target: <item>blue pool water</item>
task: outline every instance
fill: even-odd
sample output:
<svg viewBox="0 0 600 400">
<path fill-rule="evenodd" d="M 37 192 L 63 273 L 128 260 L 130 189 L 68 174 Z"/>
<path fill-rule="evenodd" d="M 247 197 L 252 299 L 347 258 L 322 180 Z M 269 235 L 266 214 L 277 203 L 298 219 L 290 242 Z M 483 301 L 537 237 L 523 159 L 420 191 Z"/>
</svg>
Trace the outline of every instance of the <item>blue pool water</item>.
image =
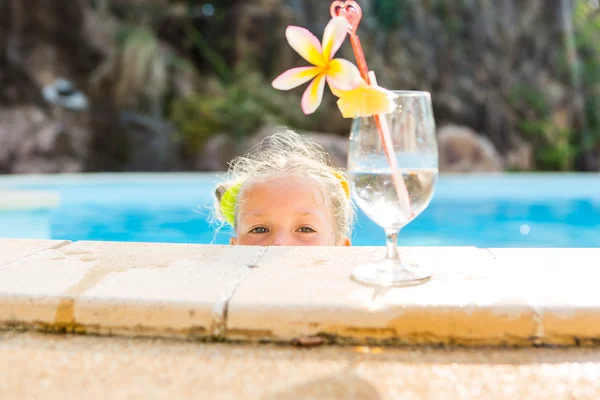
<svg viewBox="0 0 600 400">
<path fill-rule="evenodd" d="M 55 191 L 60 195 L 61 202 L 58 207 L 49 211 L 0 211 L 0 235 L 7 237 L 42 237 L 54 239 L 222 244 L 228 243 L 231 232 L 227 227 L 215 234 L 215 225 L 210 223 L 210 209 L 216 176 L 207 174 L 165 174 L 153 175 L 118 174 L 114 175 L 80 175 L 51 177 L 23 176 L 0 177 L 0 189 L 29 189 Z M 399 243 L 403 245 L 441 245 L 491 247 L 600 247 L 600 175 L 519 175 L 440 176 L 433 202 L 421 215 L 401 232 Z M 353 245 L 384 245 L 384 237 L 381 229 L 360 213 L 353 239 Z M 46 229 L 38 228 L 45 221 Z"/>
</svg>

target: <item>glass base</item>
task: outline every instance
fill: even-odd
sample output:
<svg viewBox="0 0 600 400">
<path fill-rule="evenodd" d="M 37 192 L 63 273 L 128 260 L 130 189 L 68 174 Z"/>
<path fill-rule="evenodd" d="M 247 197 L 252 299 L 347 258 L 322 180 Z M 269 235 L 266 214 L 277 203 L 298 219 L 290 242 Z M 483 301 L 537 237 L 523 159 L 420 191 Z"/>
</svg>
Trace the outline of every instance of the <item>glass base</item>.
<svg viewBox="0 0 600 400">
<path fill-rule="evenodd" d="M 356 281 L 360 283 L 372 286 L 393 287 L 399 287 L 414 286 L 422 284 L 428 281 L 432 275 L 432 271 L 428 268 L 421 266 L 414 266 L 405 264 L 383 261 L 385 262 L 360 265 L 353 269 L 351 276 Z"/>
</svg>

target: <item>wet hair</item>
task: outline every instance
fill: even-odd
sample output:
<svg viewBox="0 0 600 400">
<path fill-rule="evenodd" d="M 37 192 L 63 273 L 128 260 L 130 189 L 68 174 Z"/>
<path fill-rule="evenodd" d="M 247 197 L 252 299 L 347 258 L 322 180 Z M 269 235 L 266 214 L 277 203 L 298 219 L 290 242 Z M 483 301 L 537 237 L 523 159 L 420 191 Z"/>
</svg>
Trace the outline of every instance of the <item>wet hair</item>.
<svg viewBox="0 0 600 400">
<path fill-rule="evenodd" d="M 327 152 L 317 143 L 291 130 L 286 129 L 266 138 L 256 146 L 246 155 L 234 158 L 231 162 L 226 178 L 218 184 L 215 190 L 215 216 L 224 223 L 225 219 L 220 207 L 223 196 L 232 187 L 240 185 L 234 208 L 234 228 L 237 227 L 239 204 L 243 199 L 243 192 L 256 183 L 260 183 L 284 176 L 305 176 L 311 178 L 330 199 L 335 232 L 338 239 L 350 235 L 355 217 L 355 212 L 352 203 L 346 194 L 341 178 L 347 182 L 347 178 L 344 172 L 333 165 Z"/>
</svg>

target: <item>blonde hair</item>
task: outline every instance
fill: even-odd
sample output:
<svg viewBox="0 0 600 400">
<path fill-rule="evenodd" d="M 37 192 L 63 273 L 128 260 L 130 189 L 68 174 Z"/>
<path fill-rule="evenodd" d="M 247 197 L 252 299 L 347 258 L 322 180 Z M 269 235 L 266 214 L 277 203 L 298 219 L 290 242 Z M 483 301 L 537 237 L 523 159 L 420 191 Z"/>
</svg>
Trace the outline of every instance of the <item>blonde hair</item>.
<svg viewBox="0 0 600 400">
<path fill-rule="evenodd" d="M 284 176 L 295 175 L 307 176 L 315 181 L 328 195 L 331 203 L 335 231 L 338 238 L 350 235 L 355 217 L 355 211 L 351 202 L 347 195 L 348 186 L 344 188 L 342 179 L 347 184 L 347 178 L 344 172 L 333 165 L 327 152 L 317 143 L 291 130 L 284 130 L 266 138 L 246 155 L 235 158 L 230 164 L 227 178 L 223 182 L 219 183 L 215 191 L 216 200 L 215 207 L 215 214 L 220 221 L 224 222 L 225 218 L 221 211 L 221 201 L 226 191 L 235 186 L 241 184 L 234 208 L 234 229 L 237 224 L 240 199 L 243 202 L 243 191 L 256 183 Z"/>
</svg>

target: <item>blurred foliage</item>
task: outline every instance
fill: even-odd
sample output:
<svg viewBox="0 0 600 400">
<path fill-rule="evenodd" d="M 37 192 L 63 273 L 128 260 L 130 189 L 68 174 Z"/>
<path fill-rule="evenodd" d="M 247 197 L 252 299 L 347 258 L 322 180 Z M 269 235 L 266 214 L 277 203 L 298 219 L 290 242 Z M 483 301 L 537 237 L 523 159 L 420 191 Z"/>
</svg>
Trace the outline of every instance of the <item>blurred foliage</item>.
<svg viewBox="0 0 600 400">
<path fill-rule="evenodd" d="M 183 98 L 175 99 L 171 105 L 170 112 L 170 117 L 192 152 L 199 150 L 207 139 L 211 136 L 218 133 L 226 133 L 231 134 L 240 139 L 249 133 L 253 133 L 263 125 L 268 115 L 268 111 L 256 90 L 256 80 L 240 78 L 224 86 L 217 82 L 213 85 L 216 90 L 195 93 Z"/>
<path fill-rule="evenodd" d="M 580 0 L 577 5 L 574 15 L 574 24 L 576 33 L 575 38 L 576 47 L 580 57 L 579 72 L 584 93 L 586 124 L 586 140 L 584 145 L 588 148 L 594 148 L 600 151 L 600 7 L 597 1 L 585 0 Z"/>
<path fill-rule="evenodd" d="M 273 89 L 260 73 L 250 71 L 244 65 L 228 72 L 229 81 L 215 76 L 206 82 L 205 87 L 188 96 L 174 99 L 169 110 L 169 117 L 189 147 L 189 151 L 195 152 L 201 149 L 207 139 L 216 134 L 223 133 L 233 136 L 238 143 L 258 130 L 265 124 L 270 123 L 288 126 L 298 129 L 311 129 L 311 120 L 306 118 L 301 114 L 299 100 L 294 97 Z"/>
<path fill-rule="evenodd" d="M 372 13 L 376 19 L 380 27 L 385 31 L 392 31 L 402 25 L 406 18 L 404 0 L 373 0 Z"/>
<path fill-rule="evenodd" d="M 535 150 L 534 156 L 537 169 L 547 171 L 564 171 L 573 169 L 577 158 L 587 151 L 600 151 L 600 10 L 592 0 L 576 0 L 573 14 L 574 36 L 578 62 L 574 64 L 569 59 L 566 50 L 561 63 L 565 81 L 572 84 L 570 74 L 575 74 L 580 83 L 584 103 L 582 116 L 583 120 L 581 126 L 571 123 L 569 127 L 558 125 L 556 116 L 548 103 L 543 89 L 527 85 L 521 85 L 511 88 L 510 101 L 517 112 L 519 120 L 518 127 L 527 140 L 532 143 Z"/>
<path fill-rule="evenodd" d="M 219 53 L 212 48 L 207 39 L 199 30 L 194 27 L 190 20 L 184 21 L 184 30 L 187 37 L 193 45 L 196 50 L 200 55 L 210 66 L 213 72 L 217 74 L 225 84 L 230 84 L 233 78 L 232 73 L 225 60 Z"/>
<path fill-rule="evenodd" d="M 510 100 L 515 109 L 519 111 L 519 120 L 518 127 L 528 141 L 533 144 L 535 150 L 534 157 L 537 169 L 548 171 L 566 171 L 572 168 L 577 151 L 573 143 L 573 130 L 558 126 L 553 119 L 552 110 L 548 103 L 545 95 L 540 89 L 525 85 L 512 87 L 510 95 Z"/>
<path fill-rule="evenodd" d="M 309 119 L 300 112 L 300 94 L 293 95 L 273 89 L 262 71 L 255 67 L 235 65 L 226 57 L 224 48 L 235 41 L 234 34 L 217 36 L 212 28 L 198 23 L 198 10 L 208 3 L 183 0 L 176 3 L 186 10 L 178 21 L 182 45 L 169 43 L 179 51 L 169 53 L 162 50 L 156 25 L 164 10 L 141 2 L 132 2 L 131 8 L 120 6 L 119 13 L 126 22 L 118 37 L 120 52 L 117 97 L 124 104 L 131 104 L 132 99 L 143 100 L 142 104 L 133 105 L 144 110 L 159 110 L 174 123 L 192 153 L 200 149 L 208 138 L 217 133 L 229 134 L 239 139 L 251 134 L 269 121 L 304 130 L 320 130 L 332 120 L 324 105 Z M 584 127 L 560 123 L 561 118 L 548 102 L 544 89 L 527 82 L 514 86 L 510 92 L 510 103 L 518 120 L 518 128 L 525 139 L 533 145 L 536 170 L 572 170 L 578 155 L 590 148 L 600 152 L 600 10 L 592 0 L 574 0 L 573 22 L 575 46 L 579 57 L 575 72 L 580 79 L 585 103 Z M 465 44 L 462 38 L 468 28 L 457 7 L 468 7 L 468 1 L 425 0 L 425 7 L 442 22 L 443 28 L 453 39 L 453 44 L 458 50 Z M 373 0 L 370 12 L 384 32 L 394 32 L 410 19 L 414 0 Z M 200 77 L 201 87 L 194 87 L 184 96 L 171 95 L 168 77 L 172 70 L 179 68 L 188 69 Z M 226 6 L 218 6 L 213 17 L 219 30 L 225 24 L 224 13 L 230 12 Z M 565 51 L 564 70 L 571 72 L 572 68 Z M 562 85 L 571 85 L 570 78 L 565 74 Z M 95 1 L 111 4 L 110 0 Z"/>
<path fill-rule="evenodd" d="M 197 11 L 192 4 L 188 4 L 185 17 L 178 20 L 183 36 L 200 59 L 202 66 L 191 64 L 192 54 L 179 55 L 174 52 L 161 52 L 159 36 L 151 28 L 160 15 L 155 8 L 141 5 L 125 9 L 126 20 L 117 37 L 121 63 L 118 82 L 116 86 L 116 97 L 119 105 L 134 107 L 139 111 L 148 112 L 148 108 L 133 103 L 142 99 L 161 106 L 155 106 L 174 124 L 186 145 L 188 152 L 193 153 L 201 149 L 208 138 L 219 133 L 231 134 L 239 142 L 246 136 L 251 135 L 269 121 L 296 127 L 307 125 L 307 119 L 296 114 L 295 110 L 300 110 L 299 101 L 271 87 L 270 83 L 265 81 L 264 75 L 243 63 L 232 68 L 219 49 L 213 46 L 214 38 L 210 39 L 197 28 L 193 18 Z M 172 96 L 169 92 L 167 71 L 175 69 L 192 71 L 196 77 L 202 75 L 202 86 L 192 88 L 189 94 L 182 96 Z M 222 38 L 221 42 L 227 42 L 232 38 Z"/>
<path fill-rule="evenodd" d="M 540 90 L 534 87 L 526 85 L 520 85 L 512 88 L 510 95 L 511 101 L 515 107 L 523 109 L 525 107 L 527 108 L 526 112 L 533 112 L 538 118 L 545 118 L 550 116 L 551 109 L 543 92 Z M 531 116 L 531 113 L 528 115 Z"/>
<path fill-rule="evenodd" d="M 168 66 L 170 59 L 160 51 L 159 43 L 153 32 L 143 26 L 135 26 L 125 25 L 119 32 L 117 37 L 119 50 L 118 63 L 116 71 L 117 76 L 115 88 L 115 97 L 117 104 L 123 107 L 133 108 L 144 111 L 155 116 L 161 115 L 168 84 Z"/>
</svg>

